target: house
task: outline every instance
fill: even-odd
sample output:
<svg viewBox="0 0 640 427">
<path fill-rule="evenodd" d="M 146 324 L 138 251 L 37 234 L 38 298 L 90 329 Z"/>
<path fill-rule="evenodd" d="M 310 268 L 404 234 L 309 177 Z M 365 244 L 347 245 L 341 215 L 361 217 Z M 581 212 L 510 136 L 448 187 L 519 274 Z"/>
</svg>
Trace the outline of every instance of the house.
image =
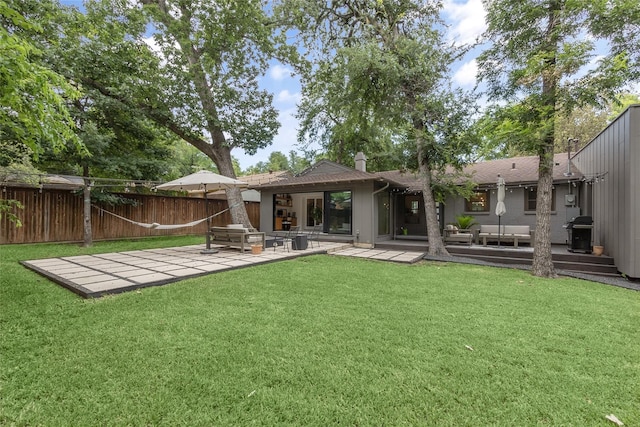
<svg viewBox="0 0 640 427">
<path fill-rule="evenodd" d="M 357 153 L 354 168 L 323 160 L 296 176 L 256 186 L 261 191 L 260 230 L 268 232 L 282 230 L 296 225 L 308 232 L 321 223 L 323 232 L 336 238 L 348 240 L 359 246 L 374 247 L 377 242 L 401 238 L 426 239 L 426 225 L 419 177 L 413 173 L 404 171 L 366 172 L 366 159 L 362 153 Z M 566 223 L 578 216 L 593 216 L 593 244 L 605 246 L 605 253 L 614 258 L 620 272 L 630 277 L 640 277 L 640 169 L 640 104 L 629 108 L 578 153 L 561 153 L 554 156 L 551 224 L 551 244 L 566 244 L 568 239 Z M 502 225 L 528 225 L 535 230 L 538 165 L 538 156 L 524 156 L 472 164 L 463 169 L 477 186 L 471 198 L 450 197 L 437 207 L 441 229 L 461 214 L 473 215 L 479 224 L 499 224 L 495 211 L 498 176 L 506 181 L 506 212 L 500 219 Z"/>
<path fill-rule="evenodd" d="M 376 242 L 401 237 L 427 239 L 420 180 L 414 173 L 403 171 L 367 172 L 364 156 L 359 152 L 354 169 L 324 159 L 298 176 L 258 186 L 262 193 L 260 230 L 269 232 L 282 230 L 288 225 L 298 225 L 303 230 L 311 230 L 316 224 L 323 224 L 323 231 L 328 234 L 349 237 L 358 245 L 373 247 Z M 533 156 L 490 161 L 467 166 L 464 171 L 471 175 L 477 186 L 470 200 L 451 198 L 437 208 L 442 228 L 461 214 L 473 215 L 479 224 L 498 224 L 498 219 L 494 212 L 497 178 L 501 175 L 507 183 L 506 214 L 501 218 L 502 224 L 535 226 L 538 157 Z M 580 214 L 578 204 L 581 198 L 578 191 L 582 176 L 574 166 L 569 169 L 569 159 L 567 153 L 555 155 L 552 224 L 552 242 L 562 244 L 567 241 L 567 233 L 563 226 L 570 219 Z M 321 211 L 321 216 L 317 217 L 313 214 Z"/>
<path fill-rule="evenodd" d="M 355 169 L 326 160 L 322 160 L 296 176 L 274 182 L 262 184 L 256 187 L 261 193 L 260 230 L 266 232 L 279 231 L 294 226 L 299 226 L 301 230 L 312 230 L 314 226 L 322 224 L 323 232 L 332 235 L 336 238 L 351 241 L 356 245 L 373 247 L 378 239 L 390 239 L 392 235 L 390 212 L 391 194 L 390 187 L 403 187 L 402 183 L 386 179 L 380 174 L 366 172 L 366 160 L 361 152 L 356 156 Z"/>
<path fill-rule="evenodd" d="M 444 223 L 454 222 L 456 216 L 462 214 L 474 216 L 478 224 L 498 224 L 498 218 L 494 211 L 497 200 L 497 185 L 498 177 L 502 177 L 506 184 L 506 193 L 505 200 L 506 212 L 500 219 L 502 225 L 528 225 L 534 231 L 536 223 L 536 204 L 539 160 L 538 156 L 525 156 L 512 158 L 495 160 L 465 166 L 464 172 L 470 174 L 477 186 L 470 200 L 450 197 L 446 200 L 444 210 Z M 583 179 L 581 172 L 570 162 L 569 153 L 554 154 L 551 218 L 551 244 L 565 244 L 568 236 L 564 225 L 575 217 L 581 215 L 580 203 L 583 199 L 581 183 Z"/>
</svg>

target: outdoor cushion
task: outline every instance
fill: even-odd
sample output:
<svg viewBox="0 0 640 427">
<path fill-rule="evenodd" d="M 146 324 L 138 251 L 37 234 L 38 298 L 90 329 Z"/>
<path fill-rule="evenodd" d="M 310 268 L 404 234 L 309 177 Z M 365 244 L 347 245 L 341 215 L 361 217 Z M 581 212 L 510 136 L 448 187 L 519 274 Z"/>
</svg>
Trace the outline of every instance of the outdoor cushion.
<svg viewBox="0 0 640 427">
<path fill-rule="evenodd" d="M 506 225 L 504 229 L 504 233 L 506 234 L 523 235 L 529 236 L 530 234 L 530 226 L 526 225 L 526 226 L 519 225 L 519 226 L 510 225 Z"/>
</svg>

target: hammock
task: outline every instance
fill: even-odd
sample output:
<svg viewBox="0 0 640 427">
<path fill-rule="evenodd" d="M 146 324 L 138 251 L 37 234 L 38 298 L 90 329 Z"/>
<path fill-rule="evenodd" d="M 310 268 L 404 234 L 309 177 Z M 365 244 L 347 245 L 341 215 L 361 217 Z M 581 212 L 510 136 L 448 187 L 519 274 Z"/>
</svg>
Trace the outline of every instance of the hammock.
<svg viewBox="0 0 640 427">
<path fill-rule="evenodd" d="M 104 212 L 115 217 L 128 222 L 145 228 L 161 230 L 168 230 L 188 227 L 192 227 L 228 211 L 231 207 L 205 218 L 182 224 L 170 224 L 168 225 L 156 223 L 146 223 L 134 221 L 111 212 L 105 210 L 97 206 L 93 205 L 92 206 L 102 212 Z"/>
</svg>

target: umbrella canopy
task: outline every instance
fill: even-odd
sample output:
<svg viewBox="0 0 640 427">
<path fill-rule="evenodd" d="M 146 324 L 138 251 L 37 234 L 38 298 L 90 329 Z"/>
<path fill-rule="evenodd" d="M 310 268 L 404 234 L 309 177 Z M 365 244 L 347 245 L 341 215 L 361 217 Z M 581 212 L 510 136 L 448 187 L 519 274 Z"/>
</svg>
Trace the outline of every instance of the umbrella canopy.
<svg viewBox="0 0 640 427">
<path fill-rule="evenodd" d="M 209 171 L 203 170 L 157 186 L 156 188 L 163 190 L 186 191 L 192 191 L 194 190 L 207 192 L 237 188 L 247 187 L 249 185 L 245 182 L 224 176 Z"/>
<path fill-rule="evenodd" d="M 503 178 L 499 176 L 497 185 L 498 191 L 497 193 L 498 199 L 496 206 L 495 214 L 499 217 L 503 216 L 506 212 L 506 207 L 504 202 L 506 190 L 505 189 L 505 182 Z"/>
</svg>

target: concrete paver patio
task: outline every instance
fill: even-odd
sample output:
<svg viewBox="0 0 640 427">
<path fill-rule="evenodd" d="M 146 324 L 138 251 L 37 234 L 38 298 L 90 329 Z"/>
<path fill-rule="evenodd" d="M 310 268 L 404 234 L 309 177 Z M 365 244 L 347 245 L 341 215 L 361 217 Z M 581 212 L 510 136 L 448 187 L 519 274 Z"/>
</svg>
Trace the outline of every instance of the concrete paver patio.
<svg viewBox="0 0 640 427">
<path fill-rule="evenodd" d="M 22 264 L 55 282 L 86 298 L 92 298 L 146 287 L 163 285 L 188 278 L 196 277 L 222 271 L 294 258 L 313 254 L 324 253 L 406 263 L 412 263 L 421 260 L 424 253 L 413 251 L 366 249 L 334 242 L 320 242 L 311 249 L 286 251 L 283 247 L 265 249 L 261 254 L 243 253 L 235 249 L 214 246 L 219 252 L 212 254 L 202 254 L 203 245 L 156 249 L 54 258 L 25 261 Z"/>
</svg>

